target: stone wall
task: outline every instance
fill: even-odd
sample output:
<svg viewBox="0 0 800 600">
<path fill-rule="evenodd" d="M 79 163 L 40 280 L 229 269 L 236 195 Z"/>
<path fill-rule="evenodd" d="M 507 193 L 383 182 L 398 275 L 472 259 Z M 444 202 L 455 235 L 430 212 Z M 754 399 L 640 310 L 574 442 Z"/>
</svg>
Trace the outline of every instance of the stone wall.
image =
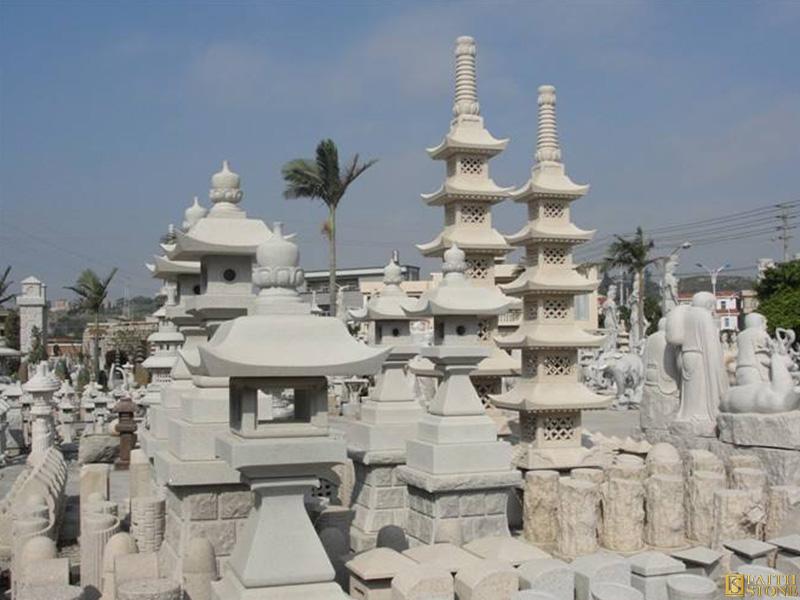
<svg viewBox="0 0 800 600">
<path fill-rule="evenodd" d="M 232 551 L 246 519 L 253 505 L 253 494 L 246 485 L 216 485 L 212 486 L 194 486 L 176 487 L 166 486 L 166 530 L 161 552 L 166 572 L 181 571 L 184 557 L 190 541 L 194 538 L 203 537 L 210 542 L 214 550 L 220 572 Z"/>
</svg>

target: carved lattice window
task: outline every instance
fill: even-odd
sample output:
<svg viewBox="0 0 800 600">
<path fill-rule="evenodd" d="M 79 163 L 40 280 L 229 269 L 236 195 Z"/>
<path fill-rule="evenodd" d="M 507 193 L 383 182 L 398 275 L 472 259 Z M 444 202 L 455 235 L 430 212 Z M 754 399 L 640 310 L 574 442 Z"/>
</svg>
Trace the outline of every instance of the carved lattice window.
<svg viewBox="0 0 800 600">
<path fill-rule="evenodd" d="M 538 319 L 538 301 L 531 299 L 529 299 L 524 301 L 525 320 L 533 321 Z"/>
<path fill-rule="evenodd" d="M 173 380 L 169 371 L 154 371 L 153 376 L 153 382 L 157 384 L 168 384 Z"/>
<path fill-rule="evenodd" d="M 565 213 L 565 209 L 562 203 L 555 202 L 545 202 L 542 206 L 542 216 L 546 218 L 550 218 L 555 219 L 563 217 Z"/>
<path fill-rule="evenodd" d="M 555 246 L 544 247 L 542 251 L 542 256 L 544 264 L 551 265 L 557 265 L 566 264 L 567 260 L 567 252 L 566 248 Z"/>
<path fill-rule="evenodd" d="M 576 434 L 576 427 L 574 417 L 566 415 L 543 416 L 543 439 L 546 441 L 568 441 L 574 439 Z"/>
<path fill-rule="evenodd" d="M 335 498 L 338 492 L 338 486 L 332 482 L 324 479 L 320 479 L 320 484 L 318 487 L 311 489 L 311 496 L 316 497 Z"/>
<path fill-rule="evenodd" d="M 567 355 L 563 354 L 549 354 L 544 356 L 542 361 L 544 374 L 548 376 L 561 377 L 570 375 L 573 370 L 571 358 Z"/>
<path fill-rule="evenodd" d="M 471 257 L 466 260 L 467 264 L 467 275 L 469 279 L 482 280 L 488 279 L 490 271 L 490 257 Z"/>
<path fill-rule="evenodd" d="M 486 207 L 480 204 L 463 204 L 461 207 L 461 222 L 467 224 L 478 224 L 486 222 L 487 212 Z"/>
<path fill-rule="evenodd" d="M 522 371 L 521 376 L 531 378 L 536 377 L 537 373 L 537 355 L 535 351 L 531 349 L 525 348 L 522 350 L 521 363 Z"/>
<path fill-rule="evenodd" d="M 459 168 L 459 173 L 466 175 L 479 175 L 483 173 L 485 161 L 479 157 L 468 156 L 461 158 Z"/>
<path fill-rule="evenodd" d="M 486 341 L 490 340 L 492 328 L 491 325 L 491 321 L 488 319 L 482 319 L 478 321 L 478 331 L 477 335 L 478 339 L 482 341 Z"/>
<path fill-rule="evenodd" d="M 499 377 L 480 377 L 476 378 L 473 378 L 472 383 L 484 407 L 487 408 L 491 406 L 489 398 L 489 394 L 499 394 L 501 391 L 501 381 Z"/>
<path fill-rule="evenodd" d="M 543 310 L 543 315 L 546 320 L 562 320 L 567 318 L 569 308 L 567 299 L 549 299 L 544 301 Z"/>
</svg>

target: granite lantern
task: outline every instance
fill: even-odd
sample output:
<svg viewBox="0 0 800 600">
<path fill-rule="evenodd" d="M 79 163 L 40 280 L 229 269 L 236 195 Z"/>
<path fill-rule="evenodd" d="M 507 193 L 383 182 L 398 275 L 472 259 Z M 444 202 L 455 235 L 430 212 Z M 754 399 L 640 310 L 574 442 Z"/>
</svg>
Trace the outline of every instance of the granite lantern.
<svg viewBox="0 0 800 600">
<path fill-rule="evenodd" d="M 216 435 L 216 454 L 239 473 L 257 497 L 228 563 L 229 569 L 221 581 L 213 585 L 215 598 L 275 598 L 342 599 L 346 596 L 334 581 L 334 570 L 304 508 L 304 495 L 319 483 L 319 478 L 335 464 L 345 460 L 345 443 L 329 435 L 327 420 L 327 376 L 376 373 L 390 349 L 372 349 L 353 339 L 340 319 L 312 315 L 310 305 L 302 302 L 296 288 L 304 281 L 297 247 L 282 235 L 280 224 L 276 224 L 273 238 L 259 245 L 253 282 L 260 288 L 252 314 L 221 324 L 209 342 L 198 347 L 198 363 L 189 366 L 209 377 L 230 377 L 230 430 Z M 259 404 L 259 390 L 274 394 L 287 393 L 293 397 L 294 410 L 276 419 L 271 410 Z"/>
</svg>

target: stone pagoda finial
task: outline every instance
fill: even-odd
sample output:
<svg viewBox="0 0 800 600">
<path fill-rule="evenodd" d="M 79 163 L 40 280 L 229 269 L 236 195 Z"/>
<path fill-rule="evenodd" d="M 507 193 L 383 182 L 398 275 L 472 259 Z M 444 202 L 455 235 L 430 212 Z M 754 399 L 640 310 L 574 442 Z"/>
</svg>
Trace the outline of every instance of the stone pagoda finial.
<svg viewBox="0 0 800 600">
<path fill-rule="evenodd" d="M 558 138 L 556 118 L 556 98 L 555 87 L 551 85 L 543 85 L 538 88 L 538 135 L 535 159 L 537 163 L 546 162 L 561 163 L 561 153 Z"/>
<path fill-rule="evenodd" d="M 393 257 L 384 269 L 384 276 L 383 283 L 387 286 L 397 286 L 401 284 L 403 280 L 402 273 L 402 269 L 395 258 Z"/>
<path fill-rule="evenodd" d="M 199 197 L 194 196 L 192 205 L 186 209 L 184 215 L 183 228 L 187 230 L 196 224 L 200 219 L 205 217 L 207 213 L 207 210 L 199 204 Z"/>
<path fill-rule="evenodd" d="M 302 304 L 297 288 L 304 283 L 304 271 L 299 265 L 299 250 L 296 244 L 290 241 L 290 236 L 284 236 L 282 222 L 275 222 L 273 226 L 273 236 L 258 247 L 256 253 L 257 266 L 253 270 L 253 282 L 260 290 L 256 302 L 256 314 L 309 312 L 309 305 Z M 297 311 L 300 306 L 304 307 L 302 311 Z"/>
<path fill-rule="evenodd" d="M 237 204 L 243 199 L 243 192 L 240 188 L 241 184 L 239 175 L 230 170 L 228 161 L 224 160 L 221 170 L 213 175 L 211 181 L 210 199 L 215 205 L 219 203 Z"/>
<path fill-rule="evenodd" d="M 455 244 L 454 244 L 444 252 L 443 257 L 444 260 L 442 268 L 446 280 L 460 279 L 464 279 L 468 266 L 466 262 L 466 254 Z"/>
<path fill-rule="evenodd" d="M 477 93 L 476 72 L 476 45 L 473 37 L 467 36 L 459 36 L 456 41 L 456 71 L 455 102 L 453 108 L 454 116 L 469 115 L 480 115 L 480 110 Z"/>
</svg>

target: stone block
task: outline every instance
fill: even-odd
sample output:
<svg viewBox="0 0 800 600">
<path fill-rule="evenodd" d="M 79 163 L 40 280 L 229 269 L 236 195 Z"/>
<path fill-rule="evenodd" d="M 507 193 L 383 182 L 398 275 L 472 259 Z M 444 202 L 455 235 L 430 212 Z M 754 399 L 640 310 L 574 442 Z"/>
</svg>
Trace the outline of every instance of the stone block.
<svg viewBox="0 0 800 600">
<path fill-rule="evenodd" d="M 230 555 L 235 544 L 236 538 L 236 521 L 198 521 L 189 523 L 188 532 L 188 537 L 205 537 L 211 544 L 217 557 Z"/>
<path fill-rule="evenodd" d="M 119 586 L 117 590 L 117 600 L 180 600 L 180 586 L 176 581 L 166 578 L 159 579 L 141 579 L 127 582 Z"/>
<path fill-rule="evenodd" d="M 81 511 L 87 505 L 89 496 L 95 493 L 99 493 L 106 501 L 109 497 L 109 483 L 111 464 L 87 464 L 81 467 L 80 471 L 79 490 Z"/>
<path fill-rule="evenodd" d="M 220 493 L 218 502 L 219 518 L 224 519 L 239 519 L 247 517 L 253 505 L 254 500 L 252 492 L 248 491 L 232 491 Z"/>
<path fill-rule="evenodd" d="M 698 546 L 671 552 L 671 556 L 679 560 L 685 564 L 687 573 L 705 577 L 717 581 L 723 575 L 723 565 L 722 563 L 723 553 L 706 547 Z"/>
<path fill-rule="evenodd" d="M 417 546 L 404 551 L 403 555 L 418 563 L 442 569 L 455 575 L 457 572 L 472 569 L 480 563 L 481 559 L 451 543 L 436 543 L 438 544 Z"/>
<path fill-rule="evenodd" d="M 391 587 L 392 591 L 392 600 L 454 600 L 454 580 L 452 575 L 446 571 L 421 565 L 402 570 L 392 581 Z"/>
<path fill-rule="evenodd" d="M 766 539 L 794 534 L 800 534 L 800 486 L 772 486 L 768 488 L 767 501 L 767 515 L 765 529 L 765 535 Z"/>
<path fill-rule="evenodd" d="M 644 486 L 639 478 L 626 479 L 612 478 L 601 485 L 602 522 L 601 537 L 603 547 L 608 549 L 621 552 L 633 552 L 641 549 L 644 544 L 644 525 L 645 521 L 644 500 Z"/>
<path fill-rule="evenodd" d="M 790 412 L 769 414 L 751 413 L 719 413 L 717 420 L 719 431 L 719 437 L 721 441 L 742 446 L 756 446 L 800 450 L 800 410 Z"/>
<path fill-rule="evenodd" d="M 694 541 L 707 545 L 711 544 L 712 525 L 713 521 L 714 494 L 717 490 L 726 489 L 726 480 L 724 474 L 717 472 L 695 470 L 688 480 L 686 500 L 687 520 L 687 536 Z"/>
<path fill-rule="evenodd" d="M 777 546 L 754 539 L 746 538 L 745 539 L 731 540 L 723 542 L 723 546 L 732 552 L 730 567 L 732 571 L 738 570 L 740 566 L 751 565 L 766 567 L 773 563 L 773 557 L 777 550 Z"/>
<path fill-rule="evenodd" d="M 564 557 L 573 557 L 591 553 L 597 550 L 598 546 L 597 538 L 599 510 L 599 485 L 586 481 L 574 480 L 567 478 L 559 481 L 558 538 L 558 553 Z"/>
<path fill-rule="evenodd" d="M 647 551 L 628 558 L 631 565 L 631 585 L 643 594 L 646 600 L 668 600 L 666 581 L 669 576 L 680 573 L 685 572 L 686 568 L 684 563 L 660 552 Z"/>
<path fill-rule="evenodd" d="M 550 558 L 549 554 L 535 547 L 518 539 L 507 536 L 491 535 L 474 540 L 462 547 L 470 553 L 483 559 L 496 561 L 516 566 L 528 561 L 536 559 Z"/>
<path fill-rule="evenodd" d="M 554 600 L 573 600 L 575 576 L 573 569 L 565 562 L 550 558 L 528 560 L 517 568 L 520 580 L 520 588 L 534 590 L 552 595 Z"/>
<path fill-rule="evenodd" d="M 559 500 L 558 486 L 559 482 L 559 475 L 557 471 L 543 470 L 527 472 L 525 477 L 523 511 L 523 528 L 524 536 L 530 543 L 545 544 L 552 544 L 556 542 L 558 528 L 557 519 Z M 572 473 L 582 470 L 576 468 Z M 596 471 L 588 469 L 582 469 L 586 471 Z"/>
<path fill-rule="evenodd" d="M 183 499 L 183 512 L 184 516 L 193 521 L 200 520 L 213 520 L 218 518 L 218 494 L 211 492 L 204 492 L 200 493 L 194 492 L 189 492 Z"/>
<path fill-rule="evenodd" d="M 800 555 L 779 551 L 775 559 L 775 569 L 784 574 L 789 575 L 794 575 L 799 582 L 800 580 Z"/>
<path fill-rule="evenodd" d="M 646 511 L 647 517 L 645 529 L 645 541 L 648 545 L 659 548 L 668 548 L 679 547 L 685 543 L 685 527 L 684 492 L 683 477 L 660 475 L 655 475 L 648 478 L 645 483 L 646 504 Z"/>
<path fill-rule="evenodd" d="M 388 548 L 376 548 L 358 555 L 345 564 L 350 574 L 350 593 L 352 597 L 367 600 L 387 600 L 391 598 L 391 581 L 399 572 L 416 566 L 415 562 L 395 551 Z"/>
<path fill-rule="evenodd" d="M 708 450 L 702 449 L 689 449 L 686 454 L 686 464 L 687 476 L 691 476 L 698 472 L 711 472 L 720 474 L 724 476 L 726 474 L 724 462 L 714 454 Z"/>
<path fill-rule="evenodd" d="M 630 586 L 617 583 L 603 582 L 599 582 L 592 585 L 591 592 L 591 600 L 644 600 L 644 597 L 640 591 Z"/>
<path fill-rule="evenodd" d="M 719 591 L 714 580 L 699 575 L 691 574 L 679 574 L 667 577 L 667 588 L 668 600 L 716 600 L 719 596 Z"/>
<path fill-rule="evenodd" d="M 629 586 L 631 582 L 631 575 L 630 566 L 628 562 L 616 554 L 604 552 L 600 552 L 579 557 L 570 564 L 575 573 L 575 600 L 591 600 L 591 588 L 598 583 L 615 583 Z"/>
<path fill-rule="evenodd" d="M 726 489 L 714 491 L 714 504 L 712 530 L 712 547 L 719 548 L 724 541 L 752 537 L 761 537 L 761 532 L 765 518 L 763 508 L 760 512 L 753 505 L 752 498 L 748 491 Z"/>
<path fill-rule="evenodd" d="M 459 571 L 455 578 L 455 590 L 458 600 L 509 600 L 519 587 L 519 578 L 515 569 L 506 563 L 485 560 Z"/>
</svg>

